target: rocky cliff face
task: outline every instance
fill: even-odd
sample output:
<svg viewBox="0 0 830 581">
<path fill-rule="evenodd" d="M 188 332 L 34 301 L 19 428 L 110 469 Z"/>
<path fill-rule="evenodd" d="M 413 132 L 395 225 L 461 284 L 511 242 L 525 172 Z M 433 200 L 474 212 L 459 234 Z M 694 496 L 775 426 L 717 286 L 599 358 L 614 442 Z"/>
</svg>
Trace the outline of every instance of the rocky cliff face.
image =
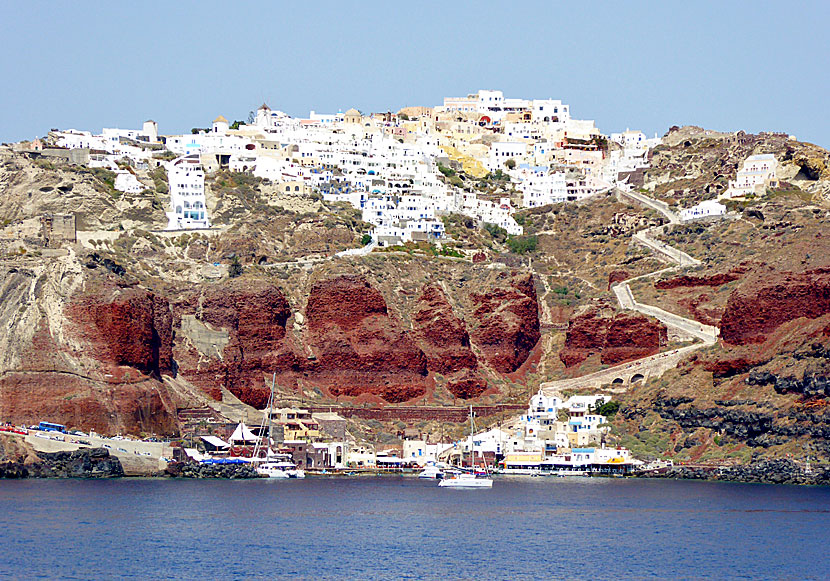
<svg viewBox="0 0 830 581">
<path fill-rule="evenodd" d="M 571 318 L 566 336 L 564 348 L 560 350 L 559 357 L 567 367 L 577 366 L 593 354 L 600 354 L 602 364 L 613 365 L 654 354 L 660 351 L 661 346 L 667 344 L 667 329 L 663 324 L 638 314 L 616 313 L 608 309 L 593 307 L 584 310 Z"/>
<path fill-rule="evenodd" d="M 767 337 L 768 333 L 788 321 L 799 318 L 815 319 L 830 312 L 830 267 L 797 273 L 781 273 L 762 280 L 757 279 L 735 291 L 730 297 L 721 321 L 721 337 L 726 343 L 737 345 L 763 342 Z"/>
<path fill-rule="evenodd" d="M 401 402 L 423 395 L 427 390 L 427 358 L 395 318 L 390 316 L 383 296 L 364 279 L 357 276 L 343 276 L 319 282 L 312 286 L 306 310 L 307 340 L 313 355 L 304 368 L 311 381 L 333 395 L 357 396 L 366 394 L 377 396 L 388 402 Z"/>
<path fill-rule="evenodd" d="M 178 320 L 187 319 L 186 332 L 179 343 L 177 354 L 181 373 L 216 399 L 220 399 L 220 388 L 224 387 L 243 401 L 260 409 L 266 405 L 269 393 L 267 382 L 275 372 L 283 383 L 294 384 L 293 373 L 299 370 L 298 358 L 291 343 L 287 340 L 286 324 L 292 313 L 288 302 L 280 289 L 264 281 L 236 279 L 226 284 L 208 287 L 198 293 L 189 294 L 177 307 Z"/>
<path fill-rule="evenodd" d="M 177 430 L 175 400 L 159 380 L 159 373 L 169 373 L 171 368 L 171 316 L 165 300 L 147 291 L 118 287 L 112 274 L 90 273 L 71 257 L 63 257 L 45 264 L 6 269 L 2 280 L 4 300 L 0 306 L 0 315 L 8 331 L 1 337 L 0 416 L 10 422 L 29 423 L 44 419 L 103 432 L 148 432 L 172 434 Z"/>
<path fill-rule="evenodd" d="M 524 274 L 509 277 L 505 274 L 501 280 L 502 285 L 484 293 L 473 293 L 471 298 L 475 306 L 474 317 L 481 323 L 473 330 L 472 337 L 474 342 L 482 351 L 489 365 L 501 373 L 510 373 L 516 371 L 526 360 L 540 338 L 538 302 L 532 275 Z"/>
</svg>

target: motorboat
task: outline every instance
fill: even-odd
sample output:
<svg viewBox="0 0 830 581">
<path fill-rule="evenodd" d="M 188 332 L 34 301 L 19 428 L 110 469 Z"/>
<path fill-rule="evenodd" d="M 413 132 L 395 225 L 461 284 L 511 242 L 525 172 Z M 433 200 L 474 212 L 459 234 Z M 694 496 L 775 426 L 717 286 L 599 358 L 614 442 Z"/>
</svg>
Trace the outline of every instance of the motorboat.
<svg viewBox="0 0 830 581">
<path fill-rule="evenodd" d="M 295 478 L 305 478 L 305 474 L 303 470 L 298 468 L 293 463 L 285 461 L 277 462 L 264 462 L 256 467 L 256 471 L 261 475 L 270 478 L 284 479 Z"/>
<path fill-rule="evenodd" d="M 493 484 L 492 478 L 488 475 L 478 475 L 468 472 L 460 472 L 456 471 L 445 474 L 443 478 L 439 483 L 439 487 L 460 488 L 492 488 Z"/>
<path fill-rule="evenodd" d="M 443 471 L 436 465 L 431 463 L 424 467 L 423 471 L 418 474 L 418 479 L 439 479 L 443 478 Z"/>
</svg>

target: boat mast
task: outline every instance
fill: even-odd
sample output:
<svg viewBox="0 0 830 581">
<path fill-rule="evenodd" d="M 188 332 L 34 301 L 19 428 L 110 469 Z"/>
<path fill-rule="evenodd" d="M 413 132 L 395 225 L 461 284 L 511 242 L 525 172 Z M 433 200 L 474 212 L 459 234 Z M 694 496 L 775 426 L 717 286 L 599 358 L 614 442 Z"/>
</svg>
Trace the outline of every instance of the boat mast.
<svg viewBox="0 0 830 581">
<path fill-rule="evenodd" d="M 470 443 L 471 457 L 471 468 L 474 474 L 475 472 L 475 467 L 474 463 L 475 459 L 474 450 L 474 441 L 473 412 L 472 405 L 470 405 L 470 431 L 471 439 Z"/>
</svg>

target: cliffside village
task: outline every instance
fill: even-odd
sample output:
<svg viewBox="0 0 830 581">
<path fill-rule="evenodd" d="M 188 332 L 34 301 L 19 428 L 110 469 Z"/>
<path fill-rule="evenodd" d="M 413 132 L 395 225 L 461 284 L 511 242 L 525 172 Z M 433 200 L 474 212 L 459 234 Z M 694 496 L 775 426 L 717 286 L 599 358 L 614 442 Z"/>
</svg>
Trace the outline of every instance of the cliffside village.
<svg viewBox="0 0 830 581">
<path fill-rule="evenodd" d="M 100 135 L 74 130 L 52 130 L 45 139 L 17 146 L 33 156 L 64 158 L 67 162 L 114 170 L 116 190 L 138 193 L 146 188 L 136 171 L 164 166 L 169 184 L 168 231 L 211 229 L 205 175 L 221 169 L 250 173 L 277 186 L 287 196 L 320 196 L 326 201 L 347 203 L 361 211 L 363 220 L 373 226 L 370 243 L 358 252 L 405 242 L 439 240 L 445 237 L 443 217 L 454 212 L 499 227 L 511 235 L 522 235 L 510 197 L 493 200 L 452 180 L 460 172 L 481 180 L 498 176 L 520 193 L 523 208 L 580 200 L 612 189 L 633 190 L 632 175 L 648 166 L 648 151 L 661 143 L 660 138 L 648 138 L 638 130 L 602 136 L 593 121 L 573 119 L 568 105 L 554 99 L 534 100 L 505 98 L 501 91 L 482 90 L 462 98 L 446 98 L 440 107 L 407 107 L 399 111 L 365 115 L 354 109 L 335 114 L 310 113 L 307 119 L 294 118 L 263 103 L 245 124 L 217 117 L 210 127 L 184 135 L 159 135 L 157 123 L 148 120 L 140 130 L 104 129 Z M 185 421 L 190 444 L 178 449 L 178 460 L 206 461 L 250 456 L 258 441 L 269 435 L 277 448 L 302 470 L 402 468 L 443 462 L 451 464 L 487 463 L 505 472 L 628 473 L 637 463 L 624 448 L 605 448 L 606 418 L 600 411 L 608 396 L 573 396 L 566 400 L 539 393 L 531 399 L 526 413 L 509 423 L 452 443 L 407 428 L 401 435 L 401 447 L 359 444 L 347 435 L 347 420 L 337 414 L 299 409 L 275 409 L 259 428 L 239 423 L 228 426 L 211 417 L 210 411 Z M 777 160 L 769 154 L 749 157 L 721 198 L 745 197 L 776 183 Z M 717 200 L 709 200 L 681 212 L 682 221 L 723 215 L 727 208 Z M 133 454 L 173 459 L 173 449 L 155 443 L 145 451 L 137 442 Z M 61 216 L 53 216 L 49 228 L 75 231 Z M 63 437 L 69 446 L 84 440 Z"/>
<path fill-rule="evenodd" d="M 357 469 L 388 470 L 423 467 L 429 464 L 444 464 L 456 466 L 470 466 L 471 454 L 475 465 L 486 465 L 506 474 L 554 473 L 571 475 L 606 474 L 624 474 L 641 464 L 624 448 L 604 446 L 608 426 L 604 405 L 613 403 L 608 395 L 575 395 L 565 400 L 540 393 L 532 397 L 527 412 L 503 424 L 460 440 L 445 442 L 437 433 L 425 434 L 414 428 L 407 428 L 400 433 L 400 445 L 387 445 L 358 442 L 348 435 L 347 419 L 333 412 L 311 412 L 307 409 L 291 408 L 274 409 L 259 426 L 249 426 L 244 423 L 226 424 L 211 422 L 209 417 L 194 417 L 189 428 L 194 435 L 180 453 L 195 461 L 219 461 L 229 458 L 252 456 L 260 438 L 271 438 L 276 449 L 298 467 L 305 470 Z"/>
<path fill-rule="evenodd" d="M 475 179 L 500 178 L 520 193 L 522 207 L 531 208 L 554 203 L 578 201 L 613 188 L 632 190 L 631 176 L 648 166 L 648 152 L 662 141 L 632 130 L 603 136 L 592 121 L 572 118 L 570 107 L 559 100 L 506 98 L 501 91 L 482 90 L 462 98 L 446 98 L 440 107 L 407 107 L 399 111 L 364 115 L 355 109 L 335 114 L 310 113 L 308 118 L 294 118 L 263 103 L 244 124 L 217 117 L 209 127 L 184 135 L 160 135 L 155 121 L 146 121 L 140 131 L 106 128 L 99 135 L 77 130 L 52 130 L 46 138 L 26 145 L 34 155 L 63 157 L 72 162 L 116 171 L 115 189 L 137 193 L 146 188 L 134 171 L 164 165 L 169 183 L 168 230 L 211 228 L 205 185 L 205 174 L 221 169 L 250 173 L 277 185 L 287 196 L 321 195 L 325 201 L 350 203 L 372 227 L 372 246 L 441 239 L 446 235 L 441 217 L 455 212 L 504 229 L 508 235 L 522 235 L 522 228 L 512 216 L 516 209 L 509 196 L 491 200 L 476 191 L 459 187 L 456 174 L 461 171 Z M 776 160 L 749 158 L 725 197 L 745 195 L 775 180 Z M 683 220 L 725 214 L 725 207 L 715 200 L 682 211 Z"/>
</svg>

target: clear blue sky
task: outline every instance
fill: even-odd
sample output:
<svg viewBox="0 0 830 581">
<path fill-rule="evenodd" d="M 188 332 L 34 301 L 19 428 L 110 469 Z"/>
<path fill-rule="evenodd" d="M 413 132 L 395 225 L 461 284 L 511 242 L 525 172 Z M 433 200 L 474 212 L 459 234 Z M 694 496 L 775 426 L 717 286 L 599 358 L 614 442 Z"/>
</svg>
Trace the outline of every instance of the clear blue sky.
<svg viewBox="0 0 830 581">
<path fill-rule="evenodd" d="M 442 103 L 443 96 L 462 96 L 481 88 L 502 89 L 508 97 L 558 98 L 570 104 L 574 117 L 594 120 L 605 134 L 631 127 L 662 134 L 672 125 L 694 124 L 717 130 L 786 131 L 804 140 L 830 147 L 830 115 L 826 114 L 830 91 L 830 2 L 606 2 L 408 2 L 365 1 L 361 2 L 18 2 L 3 0 L 0 33 L 2 87 L 0 91 L 0 142 L 43 136 L 51 127 L 99 130 L 103 127 L 139 128 L 144 119 L 156 119 L 161 133 L 184 132 L 195 126 L 206 126 L 219 114 L 242 120 L 263 101 L 294 116 L 358 108 L 366 112 Z"/>
</svg>

